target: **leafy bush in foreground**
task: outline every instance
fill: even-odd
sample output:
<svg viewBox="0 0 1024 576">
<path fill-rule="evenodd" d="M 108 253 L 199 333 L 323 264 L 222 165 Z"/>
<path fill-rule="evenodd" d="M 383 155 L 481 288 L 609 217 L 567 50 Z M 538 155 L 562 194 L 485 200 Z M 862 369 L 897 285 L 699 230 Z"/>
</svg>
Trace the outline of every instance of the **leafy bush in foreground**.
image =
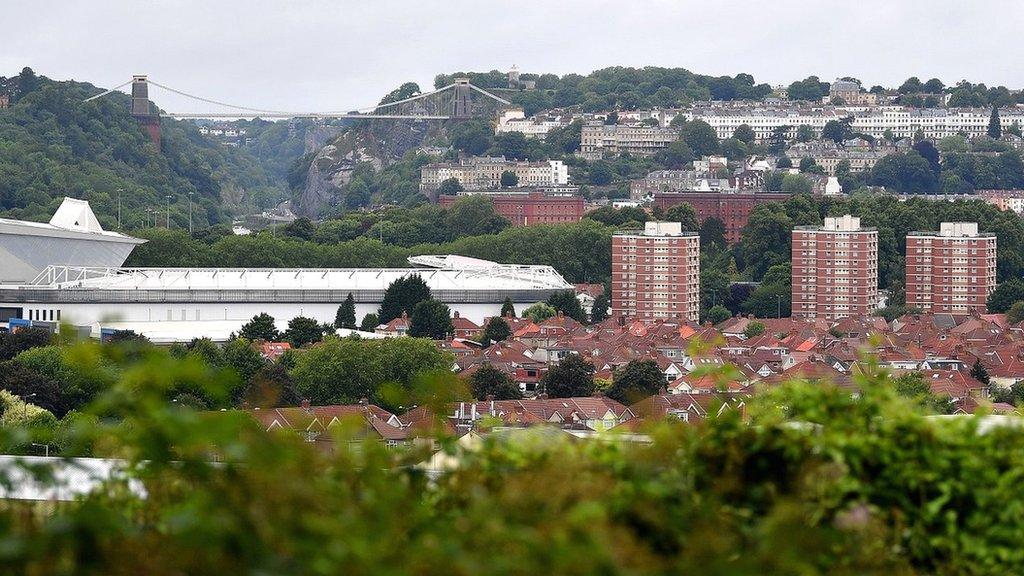
<svg viewBox="0 0 1024 576">
<path fill-rule="evenodd" d="M 473 451 L 443 434 L 436 443 L 461 459 L 457 468 L 432 479 L 417 465 L 431 455 L 425 445 L 395 452 L 369 441 L 329 456 L 292 436 L 265 432 L 241 412 L 201 413 L 167 403 L 168 391 L 218 381 L 201 364 L 154 353 L 122 371 L 121 381 L 60 432 L 68 454 L 88 447 L 94 455 L 123 457 L 145 488 L 145 499 L 115 484 L 78 502 L 35 507 L 9 503 L 0 508 L 0 572 L 24 574 L 339 574 L 1004 574 L 1024 569 L 1021 478 L 1024 474 L 1024 432 L 1013 426 L 978 431 L 979 420 L 926 418 L 914 405 L 895 396 L 883 375 L 858 377 L 859 398 L 831 386 L 793 383 L 768 391 L 737 409 L 695 425 L 666 421 L 646 429 L 650 443 L 581 441 L 552 430 L 494 431 Z M 411 401 L 439 412 L 450 380 L 425 375 L 409 385 Z M 359 430 L 356 424 L 334 428 L 339 446 L 348 446 Z M 5 427 L 2 439 L 9 444 L 24 432 Z M 86 346 L 75 353 L 81 358 L 108 352 Z"/>
</svg>

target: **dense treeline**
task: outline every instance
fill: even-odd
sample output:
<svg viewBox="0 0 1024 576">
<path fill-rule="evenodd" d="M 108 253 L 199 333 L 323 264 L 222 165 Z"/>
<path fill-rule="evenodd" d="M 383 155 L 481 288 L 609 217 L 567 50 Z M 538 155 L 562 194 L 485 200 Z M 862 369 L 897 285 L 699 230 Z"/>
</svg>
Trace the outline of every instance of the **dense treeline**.
<svg viewBox="0 0 1024 576">
<path fill-rule="evenodd" d="M 150 241 L 134 251 L 126 265 L 133 266 L 343 267 L 408 266 L 406 259 L 409 255 L 453 253 L 501 262 L 528 264 L 545 264 L 553 266 L 571 282 L 604 282 L 610 276 L 610 242 L 612 229 L 593 221 L 585 220 L 577 224 L 506 228 L 497 233 L 449 238 L 445 234 L 406 246 L 393 245 L 390 224 L 369 226 L 369 233 L 350 237 L 343 234 L 327 240 L 328 229 L 318 236 L 321 230 L 334 227 L 333 221 L 319 225 L 307 239 L 264 232 L 250 236 L 234 236 L 229 233 L 206 233 L 191 239 L 184 231 L 157 229 L 142 231 L 137 235 Z M 409 228 L 421 228 L 425 232 L 432 232 L 428 225 L 409 222 Z M 417 232 L 411 232 L 407 238 L 418 239 Z M 340 226 L 354 220 L 342 220 Z M 384 242 L 379 241 L 378 232 L 383 236 Z"/>
<path fill-rule="evenodd" d="M 233 236 L 222 227 L 205 230 L 190 238 L 184 231 L 149 229 L 138 234 L 151 241 L 137 248 L 127 264 L 137 266 L 357 267 L 362 266 L 405 266 L 408 255 L 454 253 L 502 262 L 552 265 L 570 282 L 607 282 L 610 276 L 610 236 L 615 229 L 639 226 L 651 216 L 641 209 L 607 207 L 594 211 L 578 224 L 514 227 L 496 216 L 484 197 L 469 197 L 447 211 L 434 205 L 392 209 L 378 213 L 353 213 L 317 224 L 301 219 L 288 227 L 251 236 Z M 825 217 L 849 213 L 861 217 L 863 225 L 879 229 L 879 286 L 892 292 L 891 302 L 901 305 L 904 281 L 905 237 L 909 232 L 936 230 L 943 221 L 978 221 L 981 231 L 997 234 L 999 282 L 1024 275 L 1024 222 L 1012 212 L 1004 212 L 980 200 L 948 202 L 917 198 L 902 202 L 895 196 L 862 192 L 847 197 L 819 197 L 799 193 L 783 203 L 768 203 L 756 206 L 738 244 L 726 247 L 722 222 L 712 219 L 699 226 L 692 208 L 685 204 L 665 212 L 657 210 L 653 217 L 683 222 L 684 228 L 700 231 L 702 243 L 702 310 L 706 315 L 714 305 L 726 306 L 731 313 L 744 312 L 764 316 L 785 315 L 789 307 L 788 267 L 791 259 L 790 233 L 795 225 L 820 225 Z M 757 292 L 734 283 L 752 281 L 766 284 Z"/>
<path fill-rule="evenodd" d="M 530 80 L 535 83 L 535 90 L 502 93 L 530 115 L 549 108 L 575 107 L 585 112 L 634 109 L 652 107 L 679 107 L 696 101 L 717 100 L 762 100 L 773 91 L 767 83 L 756 83 L 752 75 L 742 73 L 731 76 L 713 76 L 694 73 L 681 68 L 645 67 L 610 67 L 594 71 L 588 75 L 520 74 L 520 82 Z M 1005 106 L 1024 101 L 1024 94 L 1011 92 L 1006 86 L 989 87 L 982 83 L 973 84 L 965 80 L 948 87 L 936 78 L 923 82 L 916 77 L 911 77 L 894 91 L 877 85 L 870 88 L 871 93 L 893 93 L 901 103 L 912 106 L 938 106 L 942 104 L 941 94 L 950 93 L 949 106 Z M 476 86 L 500 90 L 509 86 L 508 74 L 493 70 L 488 72 L 461 72 L 438 75 L 435 79 L 435 88 L 450 84 L 455 77 L 466 76 Z M 828 95 L 830 84 L 815 75 L 788 84 L 787 93 L 791 100 L 819 101 Z M 859 83 L 856 78 L 843 78 Z"/>
<path fill-rule="evenodd" d="M 848 197 L 819 198 L 803 195 L 794 196 L 785 202 L 758 205 L 752 212 L 739 244 L 728 250 L 744 280 L 768 280 L 767 275 L 778 266 L 789 266 L 791 259 L 791 231 L 794 226 L 820 224 L 825 216 L 837 216 L 849 213 L 860 217 L 862 226 L 878 228 L 879 287 L 890 290 L 890 304 L 898 307 L 904 304 L 906 234 L 915 231 L 937 231 L 941 222 L 960 221 L 978 222 L 981 232 L 996 233 L 998 245 L 997 278 L 1001 282 L 1024 275 L 1024 221 L 1013 212 L 1003 211 L 980 200 L 948 202 L 915 198 L 902 202 L 895 196 L 866 193 L 859 193 Z M 705 264 L 702 274 L 714 272 Z M 788 299 L 788 286 L 780 292 Z"/>
<path fill-rule="evenodd" d="M 909 151 L 892 153 L 880 159 L 871 170 L 851 173 L 849 161 L 842 161 L 836 168 L 836 175 L 845 190 L 852 191 L 867 186 L 882 186 L 893 192 L 909 194 L 961 194 L 983 189 L 1018 189 L 1024 187 L 1024 163 L 1019 152 L 1004 141 L 986 136 L 975 137 L 969 141 L 964 136 L 949 136 L 935 143 L 919 138 Z M 810 158 L 804 158 L 800 168 L 805 171 L 821 171 Z"/>
<path fill-rule="evenodd" d="M 554 74 L 522 75 L 520 80 L 535 80 L 537 90 L 511 93 L 511 99 L 529 114 L 548 108 L 577 106 L 588 113 L 616 109 L 630 110 L 653 106 L 679 106 L 697 100 L 763 99 L 772 89 L 765 83 L 757 84 L 750 74 L 738 74 L 734 76 L 712 76 L 696 74 L 681 68 L 646 67 L 642 68 L 611 67 L 595 71 L 588 75 L 568 74 L 560 77 Z M 486 88 L 503 88 L 508 86 L 507 74 L 496 71 L 482 73 L 472 72 L 437 75 L 435 79 L 435 88 L 450 84 L 454 77 L 467 76 L 473 84 Z"/>
<path fill-rule="evenodd" d="M 193 193 L 193 220 L 201 225 L 226 221 L 229 209 L 240 207 L 250 195 L 284 196 L 282 182 L 267 172 L 258 160 L 245 151 L 214 143 L 199 134 L 193 123 L 164 120 L 161 126 L 162 148 L 157 152 L 129 113 L 129 98 L 118 92 L 85 104 L 82 100 L 102 90 L 86 83 L 52 81 L 26 68 L 14 83 L 19 86 L 10 107 L 0 113 L 0 211 L 15 218 L 47 220 L 63 196 L 88 199 L 103 225 L 112 229 L 116 223 L 119 188 L 124 228 L 144 227 L 151 209 L 165 222 L 170 195 L 170 220 L 179 227 L 188 227 L 188 193 Z"/>
</svg>

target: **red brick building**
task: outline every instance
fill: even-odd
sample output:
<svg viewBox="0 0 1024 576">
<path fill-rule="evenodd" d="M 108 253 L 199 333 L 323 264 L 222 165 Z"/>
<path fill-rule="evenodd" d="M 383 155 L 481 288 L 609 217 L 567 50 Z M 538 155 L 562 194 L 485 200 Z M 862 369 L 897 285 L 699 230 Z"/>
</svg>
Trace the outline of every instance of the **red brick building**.
<svg viewBox="0 0 1024 576">
<path fill-rule="evenodd" d="M 762 192 L 659 192 L 654 194 L 654 204 L 666 210 L 672 206 L 685 202 L 691 204 L 695 211 L 699 222 L 703 224 L 708 218 L 717 218 L 724 224 L 726 241 L 732 245 L 739 241 L 742 228 L 746 226 L 750 213 L 757 203 L 785 201 L 790 195 L 786 193 Z"/>
<path fill-rule="evenodd" d="M 696 232 L 683 232 L 679 222 L 647 222 L 643 231 L 617 232 L 612 239 L 612 315 L 623 318 L 647 320 L 661 318 L 695 321 L 699 319 L 700 254 L 699 237 Z"/>
<path fill-rule="evenodd" d="M 835 320 L 847 317 L 868 317 L 878 306 L 878 230 L 860 227 L 860 218 L 847 215 L 838 218 L 825 218 L 824 226 L 801 226 L 792 230 L 792 316 L 797 318 Z"/>
<path fill-rule="evenodd" d="M 584 211 L 584 201 L 582 196 L 566 194 L 547 194 L 535 191 L 526 193 L 490 193 L 486 195 L 492 199 L 496 213 L 509 220 L 513 226 L 523 226 L 537 224 L 553 224 L 578 222 L 582 219 Z M 441 195 L 438 200 L 440 206 L 447 208 L 464 196 Z"/>
<path fill-rule="evenodd" d="M 973 311 L 985 312 L 987 299 L 996 286 L 996 236 L 992 234 L 978 234 L 978 223 L 958 222 L 943 222 L 938 232 L 913 232 L 906 237 L 906 305 L 928 312 L 966 315 Z"/>
</svg>

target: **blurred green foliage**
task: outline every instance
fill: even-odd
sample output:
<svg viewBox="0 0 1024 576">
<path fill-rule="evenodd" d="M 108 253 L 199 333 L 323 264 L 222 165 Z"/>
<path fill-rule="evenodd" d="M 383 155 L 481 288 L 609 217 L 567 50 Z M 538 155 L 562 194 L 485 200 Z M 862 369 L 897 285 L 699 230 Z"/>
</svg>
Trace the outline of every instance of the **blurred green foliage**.
<svg viewBox="0 0 1024 576">
<path fill-rule="evenodd" d="M 144 492 L 128 490 L 125 477 L 106 481 L 104 488 L 74 502 L 41 504 L 6 502 L 0 507 L 0 572 L 14 574 L 524 574 L 1006 574 L 1024 570 L 1021 477 L 1024 473 L 1024 432 L 1017 426 L 980 428 L 978 418 L 938 419 L 926 417 L 919 404 L 901 398 L 882 374 L 857 375 L 858 396 L 828 385 L 794 382 L 768 391 L 697 425 L 668 420 L 640 427 L 642 442 L 575 440 L 553 429 L 495 430 L 478 442 L 441 435 L 397 451 L 359 438 L 356 422 L 331 428 L 337 450 L 325 453 L 291 433 L 266 432 L 240 412 L 198 412 L 166 400 L 180 386 L 195 386 L 214 398 L 231 389 L 217 371 L 190 357 L 178 359 L 156 348 L 123 350 L 121 345 L 79 344 L 66 352 L 90 367 L 124 361 L 119 379 L 84 411 L 70 415 L 55 432 L 31 426 L 0 425 L 0 439 L 9 453 L 31 441 L 59 439 L 62 453 L 124 458 L 129 478 L 141 481 Z M 419 377 L 410 387 L 420 403 L 441 413 L 455 383 L 441 375 Z M 434 449 L 446 451 L 450 465 L 436 475 L 421 467 Z"/>
</svg>

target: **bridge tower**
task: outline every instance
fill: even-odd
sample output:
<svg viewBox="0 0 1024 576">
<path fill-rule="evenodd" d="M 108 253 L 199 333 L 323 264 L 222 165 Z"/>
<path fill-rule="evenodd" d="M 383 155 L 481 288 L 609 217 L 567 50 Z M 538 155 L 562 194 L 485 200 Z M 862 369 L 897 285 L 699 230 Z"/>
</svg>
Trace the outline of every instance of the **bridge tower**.
<svg viewBox="0 0 1024 576">
<path fill-rule="evenodd" d="M 454 79 L 453 98 L 453 103 L 451 117 L 454 120 L 465 120 L 471 118 L 472 114 L 472 102 L 471 95 L 472 89 L 470 86 L 469 78 L 461 77 Z"/>
<path fill-rule="evenodd" d="M 131 115 L 141 126 L 158 150 L 161 144 L 160 133 L 160 114 L 152 113 L 148 93 L 148 83 L 146 75 L 134 75 L 132 84 Z"/>
</svg>

